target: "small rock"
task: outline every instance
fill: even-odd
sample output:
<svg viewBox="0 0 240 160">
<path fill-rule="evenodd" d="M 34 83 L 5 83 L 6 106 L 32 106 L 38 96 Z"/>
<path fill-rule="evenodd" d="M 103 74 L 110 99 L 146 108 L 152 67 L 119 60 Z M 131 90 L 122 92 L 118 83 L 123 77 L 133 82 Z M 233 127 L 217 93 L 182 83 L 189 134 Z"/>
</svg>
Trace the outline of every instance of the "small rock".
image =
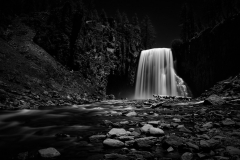
<svg viewBox="0 0 240 160">
<path fill-rule="evenodd" d="M 215 147 L 220 144 L 220 141 L 213 139 L 209 139 L 211 140 L 206 140 L 206 141 L 209 145 L 209 147 Z"/>
<path fill-rule="evenodd" d="M 179 128 L 180 133 L 181 132 L 191 133 L 193 132 L 185 127 L 180 127 L 182 128 Z"/>
<path fill-rule="evenodd" d="M 118 140 L 114 139 L 107 139 L 103 141 L 103 143 L 105 146 L 117 148 L 125 146 L 124 145 L 124 143 Z"/>
<path fill-rule="evenodd" d="M 183 125 L 178 125 L 177 128 L 179 128 L 179 129 L 185 126 Z"/>
<path fill-rule="evenodd" d="M 222 124 L 226 126 L 233 125 L 236 123 L 232 120 L 228 118 L 226 119 L 223 121 L 222 120 Z"/>
<path fill-rule="evenodd" d="M 197 154 L 199 158 L 203 158 L 207 156 L 206 155 L 199 153 L 197 153 Z"/>
<path fill-rule="evenodd" d="M 174 150 L 171 146 L 166 150 L 169 152 L 175 151 Z"/>
<path fill-rule="evenodd" d="M 195 149 L 198 150 L 199 150 L 199 147 L 196 145 L 190 142 L 185 143 L 190 147 Z"/>
<path fill-rule="evenodd" d="M 128 147 L 132 147 L 134 145 L 135 141 L 133 140 L 128 140 L 130 141 L 125 141 L 125 146 Z"/>
<path fill-rule="evenodd" d="M 209 105 L 221 105 L 225 103 L 225 100 L 224 100 L 220 97 L 214 94 L 205 99 L 204 104 Z"/>
<path fill-rule="evenodd" d="M 135 141 L 138 147 L 143 148 L 148 148 L 152 147 L 154 143 L 155 143 L 157 139 L 154 137 L 143 137 L 145 138 L 141 138 L 135 139 Z"/>
<path fill-rule="evenodd" d="M 49 147 L 51 148 L 41 149 L 38 151 L 40 153 L 41 157 L 46 158 L 51 158 L 55 157 L 60 156 L 60 154 L 55 148 Z"/>
<path fill-rule="evenodd" d="M 212 122 L 208 122 L 204 124 L 201 126 L 207 128 L 212 128 L 213 127 L 213 123 Z"/>
<path fill-rule="evenodd" d="M 163 130 L 159 128 L 152 127 L 149 129 L 149 133 L 152 135 L 164 135 L 164 131 Z"/>
<path fill-rule="evenodd" d="M 108 133 L 107 135 L 110 137 L 119 136 L 124 136 L 128 134 L 128 133 L 125 129 L 121 128 L 112 128 Z"/>
<path fill-rule="evenodd" d="M 165 138 L 164 144 L 168 145 L 167 146 L 167 147 L 171 146 L 176 148 L 182 145 L 183 145 L 183 139 L 177 136 L 171 135 L 171 136 L 166 139 Z"/>
<path fill-rule="evenodd" d="M 90 142 L 102 142 L 106 137 L 106 135 L 94 135 L 90 137 L 89 138 Z"/>
<path fill-rule="evenodd" d="M 134 136 L 122 136 L 118 137 L 119 140 L 124 141 L 134 140 Z"/>
<path fill-rule="evenodd" d="M 120 122 L 120 124 L 125 125 L 129 124 L 129 121 L 124 121 Z"/>
<path fill-rule="evenodd" d="M 171 124 L 163 123 L 162 123 L 159 125 L 163 128 L 171 128 Z"/>
<path fill-rule="evenodd" d="M 148 133 L 150 128 L 154 127 L 153 126 L 149 124 L 145 124 L 142 128 L 141 126 L 141 130 L 140 128 L 141 132 L 146 133 Z"/>
<path fill-rule="evenodd" d="M 129 131 L 132 132 L 136 129 L 133 128 L 129 128 Z"/>
<path fill-rule="evenodd" d="M 125 115 L 128 117 L 137 116 L 137 114 L 134 110 L 133 112 L 130 112 Z"/>
<path fill-rule="evenodd" d="M 211 138 L 206 134 L 201 134 L 203 135 L 198 135 L 199 138 L 203 138 L 209 140 Z"/>
<path fill-rule="evenodd" d="M 204 140 L 200 140 L 200 146 L 203 148 L 209 148 L 210 146 L 208 142 Z"/>
<path fill-rule="evenodd" d="M 236 155 L 240 155 L 240 149 L 236 148 L 232 146 L 228 146 L 227 145 L 226 150 L 231 156 Z"/>
<path fill-rule="evenodd" d="M 158 125 L 160 121 L 149 121 L 148 124 L 155 126 L 157 126 Z"/>
<path fill-rule="evenodd" d="M 192 160 L 193 156 L 193 154 L 189 152 L 185 152 L 181 157 L 181 160 Z"/>
<path fill-rule="evenodd" d="M 177 123 L 173 123 L 173 121 L 170 125 L 175 128 L 179 125 Z"/>
<path fill-rule="evenodd" d="M 237 136 L 240 137 L 240 132 L 233 132 L 229 135 L 233 136 Z"/>
<path fill-rule="evenodd" d="M 173 118 L 173 121 L 176 123 L 180 123 L 181 121 L 181 119 L 175 118 Z"/>
</svg>

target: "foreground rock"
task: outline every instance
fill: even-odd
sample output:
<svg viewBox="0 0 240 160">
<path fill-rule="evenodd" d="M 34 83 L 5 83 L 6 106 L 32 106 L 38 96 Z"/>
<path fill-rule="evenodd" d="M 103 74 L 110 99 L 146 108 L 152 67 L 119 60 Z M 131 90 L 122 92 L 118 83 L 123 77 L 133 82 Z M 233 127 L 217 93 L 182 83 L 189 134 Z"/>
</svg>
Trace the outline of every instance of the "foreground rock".
<svg viewBox="0 0 240 160">
<path fill-rule="evenodd" d="M 49 147 L 51 148 L 41 149 L 38 151 L 41 157 L 46 158 L 53 158 L 61 155 L 59 151 L 58 152 L 55 148 Z"/>
<path fill-rule="evenodd" d="M 121 141 L 114 139 L 107 139 L 103 141 L 103 144 L 108 147 L 110 147 L 119 148 L 124 146 L 124 143 Z"/>
<path fill-rule="evenodd" d="M 128 133 L 125 129 L 121 128 L 113 128 L 108 132 L 107 136 L 108 134 L 108 137 L 122 136 L 124 136 L 128 134 Z"/>
<path fill-rule="evenodd" d="M 204 104 L 209 105 L 223 105 L 225 102 L 222 98 L 214 94 L 205 99 Z"/>
</svg>

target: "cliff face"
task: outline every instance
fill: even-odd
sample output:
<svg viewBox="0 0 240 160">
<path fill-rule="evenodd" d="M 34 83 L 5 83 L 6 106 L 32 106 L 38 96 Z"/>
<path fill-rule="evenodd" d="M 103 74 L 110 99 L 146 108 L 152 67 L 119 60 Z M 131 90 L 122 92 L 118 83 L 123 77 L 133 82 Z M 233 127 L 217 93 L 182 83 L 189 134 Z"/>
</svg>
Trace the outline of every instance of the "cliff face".
<svg viewBox="0 0 240 160">
<path fill-rule="evenodd" d="M 207 89 L 213 86 L 217 82 L 229 78 L 230 76 L 237 75 L 240 71 L 240 64 L 239 60 L 240 48 L 239 46 L 240 42 L 240 15 L 236 15 L 230 19 L 224 21 L 213 28 L 209 28 L 201 33 L 199 36 L 192 39 L 187 43 L 183 44 L 181 49 L 177 51 L 176 55 L 177 59 L 177 65 L 178 73 L 187 83 L 190 87 L 194 95 L 194 96 L 198 96 Z"/>
</svg>

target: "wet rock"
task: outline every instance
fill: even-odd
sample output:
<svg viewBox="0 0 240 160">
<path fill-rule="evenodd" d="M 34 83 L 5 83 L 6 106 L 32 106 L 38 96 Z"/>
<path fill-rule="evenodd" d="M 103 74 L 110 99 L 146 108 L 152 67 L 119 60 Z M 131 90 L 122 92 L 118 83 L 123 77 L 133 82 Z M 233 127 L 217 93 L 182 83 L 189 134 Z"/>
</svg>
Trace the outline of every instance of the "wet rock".
<svg viewBox="0 0 240 160">
<path fill-rule="evenodd" d="M 103 122 L 102 123 L 106 126 L 111 126 L 112 124 L 112 122 L 108 120 L 103 120 Z"/>
<path fill-rule="evenodd" d="M 213 139 L 209 139 L 211 140 L 206 140 L 206 141 L 209 145 L 209 147 L 215 147 L 220 144 L 220 141 Z"/>
<path fill-rule="evenodd" d="M 108 132 L 107 136 L 108 134 L 108 137 L 122 136 L 124 136 L 128 134 L 128 133 L 125 129 L 121 128 L 113 128 Z"/>
<path fill-rule="evenodd" d="M 236 123 L 232 120 L 228 118 L 226 119 L 223 121 L 222 120 L 222 124 L 226 126 L 233 125 Z"/>
<path fill-rule="evenodd" d="M 151 148 L 155 143 L 157 139 L 155 138 L 157 137 L 143 137 L 145 138 L 141 138 L 135 139 L 135 141 L 136 143 L 139 148 Z"/>
<path fill-rule="evenodd" d="M 103 142 L 104 145 L 110 147 L 119 148 L 124 146 L 124 143 L 121 141 L 114 139 L 105 139 Z"/>
<path fill-rule="evenodd" d="M 224 100 L 220 97 L 214 94 L 205 99 L 204 104 L 209 105 L 221 105 L 225 103 L 225 100 Z"/>
<path fill-rule="evenodd" d="M 182 128 L 179 128 L 180 133 L 181 132 L 191 133 L 193 132 L 185 127 L 180 127 Z"/>
<path fill-rule="evenodd" d="M 129 124 L 129 121 L 121 121 L 120 123 L 121 125 L 125 125 Z"/>
<path fill-rule="evenodd" d="M 175 118 L 173 118 L 173 121 L 176 123 L 180 123 L 181 121 L 181 119 Z"/>
<path fill-rule="evenodd" d="M 203 138 L 209 140 L 210 138 L 207 134 L 203 134 L 201 135 L 196 135 L 200 138 Z"/>
<path fill-rule="evenodd" d="M 135 137 L 137 137 L 141 135 L 140 131 L 138 132 L 139 131 L 134 131 L 129 134 Z"/>
<path fill-rule="evenodd" d="M 90 142 L 102 142 L 106 137 L 106 135 L 94 135 L 90 137 L 89 138 Z"/>
<path fill-rule="evenodd" d="M 199 146 L 197 146 L 197 145 L 190 142 L 188 142 L 186 143 L 188 147 L 198 150 L 199 150 Z"/>
<path fill-rule="evenodd" d="M 163 128 L 171 128 L 171 124 L 166 123 L 162 123 L 159 125 Z"/>
<path fill-rule="evenodd" d="M 212 122 L 208 122 L 204 124 L 201 126 L 207 128 L 212 128 L 213 127 L 213 123 Z"/>
<path fill-rule="evenodd" d="M 167 150 L 167 152 L 171 152 L 175 150 L 170 146 Z"/>
<path fill-rule="evenodd" d="M 179 125 L 177 123 L 173 123 L 173 121 L 170 125 L 175 128 Z"/>
<path fill-rule="evenodd" d="M 182 125 L 178 125 L 177 128 L 179 128 L 179 129 L 186 126 Z"/>
<path fill-rule="evenodd" d="M 149 124 L 145 124 L 142 128 L 141 126 L 141 130 L 140 128 L 141 132 L 145 133 L 149 133 L 149 129 L 153 127 L 153 126 Z"/>
<path fill-rule="evenodd" d="M 60 152 L 58 151 L 54 148 L 50 147 L 51 148 L 41 149 L 38 151 L 41 157 L 44 158 L 53 158 L 59 156 L 60 156 Z"/>
<path fill-rule="evenodd" d="M 128 117 L 138 116 L 137 115 L 137 114 L 134 110 L 133 112 L 130 112 L 125 115 Z"/>
<path fill-rule="evenodd" d="M 202 158 L 206 157 L 206 155 L 201 153 L 197 153 L 198 157 L 202 159 Z"/>
<path fill-rule="evenodd" d="M 158 126 L 158 125 L 160 121 L 150 121 L 147 123 L 153 126 Z"/>
<path fill-rule="evenodd" d="M 129 131 L 132 132 L 136 129 L 133 128 L 129 128 Z"/>
<path fill-rule="evenodd" d="M 181 157 L 181 160 L 192 160 L 193 158 L 193 154 L 189 152 L 185 152 Z"/>
<path fill-rule="evenodd" d="M 118 137 L 119 140 L 124 141 L 134 140 L 134 136 L 122 136 Z"/>
<path fill-rule="evenodd" d="M 236 148 L 232 146 L 228 146 L 227 145 L 226 150 L 231 156 L 236 155 L 240 155 L 240 149 Z"/>
<path fill-rule="evenodd" d="M 129 154 L 142 155 L 143 157 L 144 158 L 147 160 L 152 160 L 154 158 L 153 154 L 147 151 L 133 151 Z"/>
<path fill-rule="evenodd" d="M 233 136 L 237 136 L 240 137 L 240 132 L 233 132 L 229 135 Z"/>
<path fill-rule="evenodd" d="M 200 140 L 200 146 L 203 148 L 209 148 L 210 146 L 208 142 L 204 140 Z"/>
<path fill-rule="evenodd" d="M 127 156 L 125 155 L 114 153 L 110 153 L 112 154 L 105 154 L 104 157 L 106 160 L 111 160 L 115 159 L 122 160 L 127 159 Z"/>
<path fill-rule="evenodd" d="M 149 129 L 149 133 L 152 135 L 156 135 L 156 136 L 160 135 L 164 135 L 164 131 L 163 130 L 159 128 L 152 127 Z"/>
<path fill-rule="evenodd" d="M 125 146 L 128 147 L 132 147 L 134 145 L 135 141 L 133 140 L 128 140 L 130 141 L 125 141 Z"/>
<path fill-rule="evenodd" d="M 118 122 L 114 122 L 116 123 L 112 123 L 112 127 L 117 128 L 121 128 L 122 126 L 122 124 Z"/>
<path fill-rule="evenodd" d="M 166 139 L 165 138 L 164 145 L 168 147 L 167 148 L 171 146 L 173 147 L 177 147 L 176 148 L 182 145 L 183 145 L 183 139 L 177 136 L 171 135 L 171 136 Z"/>
</svg>

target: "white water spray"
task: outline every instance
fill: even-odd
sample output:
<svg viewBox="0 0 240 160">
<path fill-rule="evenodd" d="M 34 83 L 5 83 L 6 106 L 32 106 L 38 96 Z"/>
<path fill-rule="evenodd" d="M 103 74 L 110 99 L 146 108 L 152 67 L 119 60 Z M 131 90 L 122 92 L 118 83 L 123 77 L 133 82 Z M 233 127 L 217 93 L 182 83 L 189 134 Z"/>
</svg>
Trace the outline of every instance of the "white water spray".
<svg viewBox="0 0 240 160">
<path fill-rule="evenodd" d="M 141 54 L 138 67 L 137 78 L 135 92 L 135 98 L 138 99 L 142 99 L 153 98 L 153 94 L 158 95 L 185 96 L 180 93 L 177 92 L 179 84 L 177 84 L 175 71 L 174 70 L 173 63 L 173 59 L 171 50 L 167 48 L 156 48 L 158 49 L 154 49 L 146 50 L 142 51 Z"/>
</svg>

